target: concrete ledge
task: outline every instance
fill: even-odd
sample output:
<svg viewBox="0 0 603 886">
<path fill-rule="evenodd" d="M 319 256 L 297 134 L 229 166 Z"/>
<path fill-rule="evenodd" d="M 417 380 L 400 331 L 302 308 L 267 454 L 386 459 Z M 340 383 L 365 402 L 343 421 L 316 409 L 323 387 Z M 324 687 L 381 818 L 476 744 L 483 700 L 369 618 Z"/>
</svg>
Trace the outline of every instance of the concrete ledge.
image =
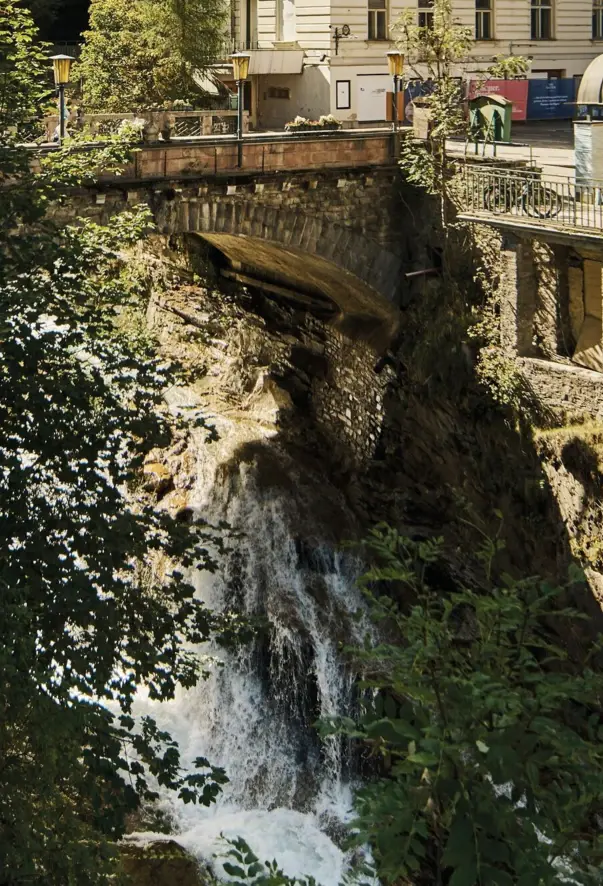
<svg viewBox="0 0 603 886">
<path fill-rule="evenodd" d="M 524 221 L 514 217 L 504 216 L 484 212 L 482 213 L 459 213 L 457 217 L 460 221 L 482 224 L 513 233 L 519 237 L 528 235 L 533 238 L 561 245 L 573 245 L 577 243 L 603 245 L 603 228 L 597 229 L 570 225 L 561 223 L 555 224 L 550 222 L 550 220 L 538 222 L 533 220 L 529 221 Z"/>
</svg>

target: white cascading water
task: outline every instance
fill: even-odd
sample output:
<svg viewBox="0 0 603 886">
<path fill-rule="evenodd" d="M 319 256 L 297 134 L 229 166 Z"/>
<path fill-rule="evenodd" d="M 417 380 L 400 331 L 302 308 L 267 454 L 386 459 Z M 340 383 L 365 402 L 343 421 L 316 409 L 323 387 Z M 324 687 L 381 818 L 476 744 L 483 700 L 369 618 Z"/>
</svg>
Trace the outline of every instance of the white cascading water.
<svg viewBox="0 0 603 886">
<path fill-rule="evenodd" d="M 296 465 L 281 454 L 279 468 L 287 477 L 291 488 L 260 482 L 255 459 L 239 461 L 235 452 L 249 433 L 239 423 L 216 417 L 220 441 L 198 446 L 197 485 L 191 503 L 199 517 L 214 523 L 222 519 L 243 536 L 231 543 L 232 551 L 222 557 L 219 574 L 199 573 L 194 577 L 198 593 L 211 610 L 234 608 L 248 615 L 264 617 L 268 625 L 256 641 L 230 654 L 212 647 L 201 652 L 221 658 L 223 665 L 213 667 L 211 677 L 190 691 L 181 691 L 173 702 L 162 705 L 140 702 L 178 740 L 184 765 L 200 756 L 225 769 L 230 780 L 214 807 L 182 806 L 166 796 L 162 805 L 176 824 L 177 842 L 208 863 L 227 849 L 220 836 L 243 837 L 262 861 L 275 859 L 289 876 L 313 876 L 321 886 L 337 886 L 346 868 L 346 855 L 332 840 L 350 814 L 352 795 L 344 743 L 333 739 L 321 745 L 311 724 L 318 718 L 350 713 L 353 677 L 344 667 L 338 650 L 340 642 L 350 642 L 358 629 L 351 615 L 362 605 L 355 583 L 359 567 L 352 557 L 294 538 L 292 529 L 308 518 L 308 489 L 293 474 Z M 306 497 L 304 517 L 298 513 L 298 493 Z M 262 433 L 264 446 L 274 433 Z M 218 875 L 222 866 L 213 863 Z M 252 435 L 257 443 L 257 425 Z"/>
</svg>

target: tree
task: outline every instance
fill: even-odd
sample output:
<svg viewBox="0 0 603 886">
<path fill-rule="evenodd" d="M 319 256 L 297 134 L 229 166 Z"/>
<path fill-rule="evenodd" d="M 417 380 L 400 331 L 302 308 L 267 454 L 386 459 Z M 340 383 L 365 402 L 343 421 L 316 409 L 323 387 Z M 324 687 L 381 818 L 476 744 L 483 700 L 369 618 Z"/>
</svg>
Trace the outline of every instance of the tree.
<svg viewBox="0 0 603 886">
<path fill-rule="evenodd" d="M 446 153 L 446 142 L 451 136 L 468 135 L 469 127 L 466 117 L 463 92 L 462 75 L 470 61 L 474 42 L 471 29 L 460 24 L 454 18 L 452 0 L 433 0 L 433 18 L 429 26 L 417 26 L 415 10 L 406 9 L 394 27 L 394 34 L 405 55 L 405 64 L 418 80 L 429 86 L 421 99 L 428 111 L 431 124 L 427 141 L 423 146 L 406 141 L 402 146 L 401 165 L 408 179 L 439 198 L 442 227 L 446 238 L 448 233 L 449 208 L 455 191 L 454 178 L 454 164 L 448 161 Z M 530 61 L 518 56 L 509 57 L 499 56 L 495 64 L 487 71 L 486 76 L 516 76 L 528 69 Z"/>
<path fill-rule="evenodd" d="M 152 220 L 143 206 L 114 220 L 109 230 L 85 221 L 58 228 L 48 216 L 46 209 L 100 168 L 120 167 L 130 152 L 127 144 L 108 145 L 91 154 L 76 145 L 42 158 L 39 171 L 30 169 L 30 157 L 18 145 L 19 126 L 28 122 L 48 96 L 48 72 L 29 13 L 13 0 L 0 0 L 0 180 L 4 193 L 0 208 L 0 539 L 0 885 L 105 883 L 112 867 L 109 841 L 123 834 L 126 814 L 154 795 L 156 784 L 174 789 L 185 802 L 211 803 L 226 776 L 199 758 L 194 774 L 184 772 L 176 744 L 149 719 L 137 720 L 131 713 L 133 698 L 141 684 L 157 699 L 171 698 L 177 685 L 192 686 L 200 675 L 200 664 L 188 645 L 202 642 L 214 631 L 228 641 L 237 619 L 217 618 L 198 600 L 184 572 L 194 568 L 216 568 L 206 543 L 221 543 L 207 527 L 185 525 L 156 510 L 148 497 L 134 491 L 146 450 L 169 441 L 172 427 L 162 407 L 162 390 L 177 370 L 160 362 L 151 344 L 135 332 L 116 328 L 122 308 L 137 299 L 136 281 L 127 274 L 119 254 L 145 235 Z"/>
<path fill-rule="evenodd" d="M 531 66 L 532 59 L 521 56 L 507 56 L 501 55 L 496 58 L 494 63 L 488 68 L 486 73 L 488 78 L 495 79 L 512 79 L 525 78 Z"/>
<path fill-rule="evenodd" d="M 225 7 L 221 0 L 92 0 L 90 12 L 90 29 L 84 33 L 85 43 L 77 70 L 83 82 L 83 103 L 86 111 L 128 112 L 154 106 L 164 106 L 166 102 L 178 99 L 201 101 L 203 94 L 194 77 L 218 56 L 224 39 Z"/>
<path fill-rule="evenodd" d="M 416 25 L 416 11 L 406 9 L 394 27 L 394 34 L 405 55 L 405 64 L 419 81 L 429 81 L 429 88 L 423 98 L 431 119 L 431 126 L 427 145 L 422 149 L 415 144 L 403 146 L 401 164 L 411 182 L 419 184 L 430 192 L 439 196 L 442 224 L 446 230 L 449 190 L 450 169 L 446 154 L 446 140 L 450 137 L 466 131 L 460 76 L 461 66 L 469 57 L 474 42 L 470 29 L 454 22 L 451 0 L 434 0 L 432 23 L 428 26 Z"/>
<path fill-rule="evenodd" d="M 61 5 L 62 0 L 26 0 L 23 5 L 30 10 L 36 25 L 40 32 L 47 36 L 51 30 L 57 18 Z"/>
<path fill-rule="evenodd" d="M 386 527 L 377 527 L 368 542 L 378 564 L 365 575 L 364 584 L 374 618 L 381 624 L 383 642 L 348 651 L 364 677 L 363 715 L 356 721 L 341 721 L 327 726 L 366 742 L 384 775 L 360 790 L 357 803 L 357 842 L 371 841 L 381 882 L 420 882 L 458 886 L 557 886 L 569 882 L 591 886 L 600 883 L 603 842 L 598 821 L 603 785 L 603 678 L 595 668 L 602 638 L 583 639 L 581 659 L 573 663 L 556 638 L 572 636 L 579 614 L 566 605 L 568 590 L 553 587 L 538 578 L 493 580 L 493 559 L 501 543 L 489 543 L 479 555 L 484 567 L 484 588 L 449 591 L 439 586 L 443 552 L 442 540 L 413 541 Z"/>
</svg>

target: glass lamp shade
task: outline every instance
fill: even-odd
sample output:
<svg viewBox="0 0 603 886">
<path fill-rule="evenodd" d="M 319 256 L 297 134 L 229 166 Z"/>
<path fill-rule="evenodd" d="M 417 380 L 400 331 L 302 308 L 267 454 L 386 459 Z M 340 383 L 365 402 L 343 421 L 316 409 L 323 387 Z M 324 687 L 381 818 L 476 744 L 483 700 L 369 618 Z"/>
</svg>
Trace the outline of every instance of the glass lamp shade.
<svg viewBox="0 0 603 886">
<path fill-rule="evenodd" d="M 251 54 L 239 52 L 232 54 L 231 59 L 233 64 L 234 78 L 237 81 L 243 81 L 247 79 L 249 73 L 250 55 Z"/>
<path fill-rule="evenodd" d="M 389 72 L 392 77 L 402 77 L 404 68 L 404 54 L 397 50 L 388 51 L 387 54 Z"/>
<path fill-rule="evenodd" d="M 74 60 L 73 57 L 65 55 L 57 55 L 50 58 L 53 63 L 55 86 L 66 86 L 69 82 L 71 65 Z"/>
</svg>

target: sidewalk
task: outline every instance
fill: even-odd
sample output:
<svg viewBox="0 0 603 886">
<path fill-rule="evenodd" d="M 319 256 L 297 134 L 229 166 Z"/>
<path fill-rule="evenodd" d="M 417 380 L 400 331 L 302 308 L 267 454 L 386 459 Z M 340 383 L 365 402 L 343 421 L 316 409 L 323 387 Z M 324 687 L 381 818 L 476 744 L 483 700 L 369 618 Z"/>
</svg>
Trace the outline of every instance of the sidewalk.
<svg viewBox="0 0 603 886">
<path fill-rule="evenodd" d="M 543 169 L 543 175 L 552 176 L 573 177 L 575 166 L 572 125 L 570 121 L 552 121 L 539 123 L 514 123 L 512 133 L 513 143 L 509 145 L 496 144 L 496 158 L 503 160 L 523 160 Z M 475 156 L 475 145 L 451 139 L 447 144 L 448 152 L 454 156 L 466 156 L 470 158 Z M 486 145 L 485 156 L 491 159 L 494 155 L 494 146 Z M 479 156 L 484 156 L 484 146 L 479 144 Z"/>
</svg>

